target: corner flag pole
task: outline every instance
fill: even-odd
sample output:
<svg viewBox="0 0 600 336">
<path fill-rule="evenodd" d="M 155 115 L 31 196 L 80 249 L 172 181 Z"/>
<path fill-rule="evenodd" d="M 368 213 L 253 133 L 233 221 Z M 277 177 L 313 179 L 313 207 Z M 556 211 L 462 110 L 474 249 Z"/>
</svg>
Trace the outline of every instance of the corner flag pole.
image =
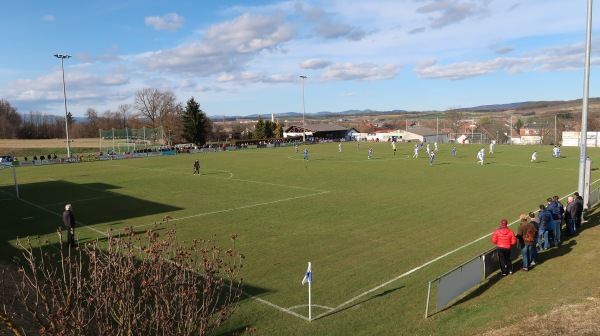
<svg viewBox="0 0 600 336">
<path fill-rule="evenodd" d="M 304 285 L 307 281 L 308 283 L 308 297 L 309 301 L 308 305 L 309 311 L 309 321 L 313 320 L 312 319 L 311 308 L 311 291 L 312 275 L 311 262 L 308 262 L 308 268 L 302 281 L 302 285 Z"/>
</svg>

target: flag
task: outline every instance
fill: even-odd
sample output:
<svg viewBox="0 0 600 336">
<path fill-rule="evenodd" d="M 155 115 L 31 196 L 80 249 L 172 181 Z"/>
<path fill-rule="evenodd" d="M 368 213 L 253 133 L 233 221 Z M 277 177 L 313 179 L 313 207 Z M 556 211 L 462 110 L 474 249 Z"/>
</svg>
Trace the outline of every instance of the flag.
<svg viewBox="0 0 600 336">
<path fill-rule="evenodd" d="M 311 283 L 312 281 L 312 277 L 311 262 L 308 262 L 308 268 L 302 281 L 302 284 L 303 286 L 306 282 Z"/>
</svg>

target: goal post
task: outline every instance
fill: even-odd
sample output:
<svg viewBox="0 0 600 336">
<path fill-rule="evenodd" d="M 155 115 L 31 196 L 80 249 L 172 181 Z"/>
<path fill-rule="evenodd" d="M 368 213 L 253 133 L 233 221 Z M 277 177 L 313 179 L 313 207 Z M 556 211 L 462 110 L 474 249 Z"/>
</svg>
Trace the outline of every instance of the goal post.
<svg viewBox="0 0 600 336">
<path fill-rule="evenodd" d="M 162 127 L 152 128 L 143 127 L 139 129 L 128 128 L 118 129 L 99 130 L 100 150 L 104 150 L 111 149 L 116 152 L 117 151 L 122 152 L 121 146 L 130 148 L 132 146 L 124 144 L 135 144 L 135 149 L 144 148 L 150 146 L 162 146 L 166 144 L 163 129 Z"/>
<path fill-rule="evenodd" d="M 16 167 L 11 164 L 13 163 L 0 163 L 0 191 L 9 195 L 14 196 L 19 200 L 19 192 L 17 178 Z M 2 190 L 6 187 L 7 190 L 10 190 L 9 185 L 14 184 L 15 191 L 14 195 L 8 191 Z M 12 183 L 9 181 L 11 180 L 10 175 L 10 171 L 12 168 Z"/>
<path fill-rule="evenodd" d="M 136 144 L 131 142 L 126 142 L 128 143 L 118 143 L 117 146 L 118 152 L 116 153 L 133 153 L 136 149 Z"/>
</svg>

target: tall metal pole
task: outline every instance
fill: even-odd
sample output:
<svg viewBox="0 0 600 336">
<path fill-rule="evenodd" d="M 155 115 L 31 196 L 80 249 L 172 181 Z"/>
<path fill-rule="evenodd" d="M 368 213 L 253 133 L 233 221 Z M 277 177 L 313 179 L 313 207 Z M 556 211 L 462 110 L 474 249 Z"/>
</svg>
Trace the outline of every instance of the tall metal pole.
<svg viewBox="0 0 600 336">
<path fill-rule="evenodd" d="M 555 123 L 554 132 L 554 144 L 555 146 L 559 145 L 557 143 L 557 116 L 556 114 L 554 118 Z"/>
<path fill-rule="evenodd" d="M 54 56 L 60 59 L 61 59 L 62 78 L 63 84 L 64 105 L 65 111 L 65 122 L 66 134 L 67 154 L 69 159 L 71 157 L 70 146 L 69 132 L 68 117 L 67 105 L 66 94 L 65 75 L 64 74 L 64 59 L 72 57 L 70 55 L 62 54 L 55 54 Z"/>
<path fill-rule="evenodd" d="M 578 191 L 580 195 L 584 195 L 585 183 L 586 148 L 587 136 L 587 124 L 588 108 L 589 86 L 590 60 L 591 49 L 592 19 L 592 0 L 588 0 L 587 17 L 586 42 L 585 62 L 584 73 L 584 88 L 582 104 L 582 118 L 581 123 L 580 146 Z"/>
<path fill-rule="evenodd" d="M 307 141 L 306 140 L 305 120 L 305 95 L 304 88 L 305 80 L 307 77 L 308 76 L 301 75 L 300 78 L 302 78 L 302 92 L 303 110 L 303 117 L 302 121 L 303 135 L 303 142 Z"/>
<path fill-rule="evenodd" d="M 510 145 L 512 145 L 513 144 L 512 133 L 513 128 L 512 123 L 512 114 L 510 118 L 509 133 Z"/>
</svg>

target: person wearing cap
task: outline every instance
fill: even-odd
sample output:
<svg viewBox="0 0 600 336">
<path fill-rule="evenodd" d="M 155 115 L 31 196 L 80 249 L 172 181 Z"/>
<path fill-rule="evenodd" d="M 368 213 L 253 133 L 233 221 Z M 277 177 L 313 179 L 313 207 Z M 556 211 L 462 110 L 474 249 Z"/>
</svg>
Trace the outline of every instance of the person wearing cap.
<svg viewBox="0 0 600 336">
<path fill-rule="evenodd" d="M 501 222 L 501 226 L 497 229 L 496 229 L 492 235 L 492 242 L 497 246 L 497 250 L 500 266 L 502 277 L 512 273 L 512 263 L 510 258 L 511 246 L 516 244 L 516 237 L 513 231 L 508 228 L 508 223 L 506 219 L 502 219 Z"/>
<path fill-rule="evenodd" d="M 73 213 L 71 204 L 67 204 L 65 207 L 65 210 L 63 214 L 63 222 L 65 225 L 67 229 L 67 243 L 70 247 L 74 247 L 76 246 L 74 236 L 74 229 L 76 221 Z"/>
<path fill-rule="evenodd" d="M 523 264 L 522 271 L 528 271 L 530 268 L 533 261 L 533 250 L 535 247 L 535 239 L 537 232 L 534 225 L 528 222 L 528 216 L 523 213 L 520 217 L 521 223 L 517 231 L 517 235 L 516 236 L 519 241 L 521 249 L 522 257 Z M 531 230 L 533 231 L 533 240 L 528 241 L 526 238 L 527 232 Z"/>
</svg>

